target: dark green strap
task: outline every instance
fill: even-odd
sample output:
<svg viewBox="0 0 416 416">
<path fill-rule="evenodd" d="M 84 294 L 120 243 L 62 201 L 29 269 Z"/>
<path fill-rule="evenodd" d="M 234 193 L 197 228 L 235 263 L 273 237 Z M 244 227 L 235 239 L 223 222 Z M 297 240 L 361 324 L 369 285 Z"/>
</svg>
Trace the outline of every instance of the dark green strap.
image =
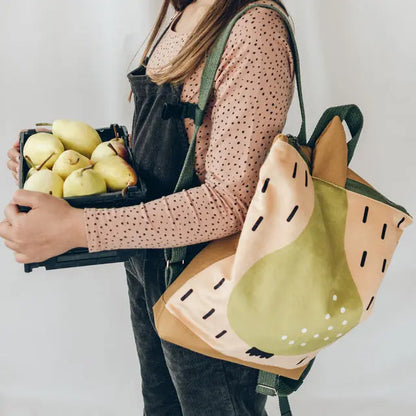
<svg viewBox="0 0 416 416">
<path fill-rule="evenodd" d="M 289 20 L 286 14 L 279 9 L 271 5 L 261 4 L 253 4 L 248 6 L 238 13 L 229 23 L 226 28 L 221 34 L 215 44 L 212 51 L 208 57 L 202 76 L 201 86 L 198 105 L 201 110 L 205 110 L 215 78 L 215 75 L 225 48 L 226 43 L 233 27 L 236 22 L 245 12 L 254 7 L 262 7 L 274 10 L 279 13 L 287 27 L 289 33 L 292 52 L 294 60 L 294 66 L 300 107 L 302 118 L 302 124 L 301 129 L 297 137 L 300 144 L 306 144 L 306 119 L 303 98 L 301 83 L 299 56 L 294 34 Z"/>
<path fill-rule="evenodd" d="M 353 104 L 343 105 L 328 108 L 321 117 L 308 143 L 311 148 L 314 148 L 316 142 L 328 124 L 333 118 L 335 116 L 339 116 L 341 120 L 346 122 L 351 134 L 351 140 L 347 143 L 348 151 L 348 164 L 350 163 L 360 136 L 363 125 L 363 116 L 357 105 Z"/>
<path fill-rule="evenodd" d="M 195 161 L 195 150 L 197 133 L 202 124 L 206 108 L 214 81 L 216 72 L 227 41 L 233 27 L 236 22 L 245 12 L 254 7 L 263 7 L 277 11 L 284 21 L 289 31 L 291 47 L 294 59 L 294 65 L 300 106 L 302 118 L 302 124 L 298 139 L 301 144 L 306 144 L 306 122 L 304 105 L 301 84 L 299 57 L 293 31 L 290 23 L 285 13 L 273 6 L 262 4 L 254 4 L 246 7 L 235 16 L 229 23 L 221 34 L 216 42 L 212 51 L 208 57 L 203 71 L 199 95 L 198 107 L 195 112 L 195 128 L 192 140 L 189 147 L 182 170 L 175 188 L 173 192 L 179 192 L 184 189 L 188 189 L 192 183 Z M 166 248 L 164 251 L 165 260 L 171 262 L 166 264 L 165 273 L 165 279 L 166 287 L 168 287 L 183 269 L 182 261 L 186 258 L 186 246 L 182 247 Z"/>
<path fill-rule="evenodd" d="M 279 405 L 281 416 L 292 416 L 292 414 L 289 402 L 287 395 L 280 394 L 276 388 L 279 384 L 279 380 L 280 376 L 270 373 L 263 371 L 259 371 L 258 381 L 257 383 L 256 392 L 259 393 L 270 396 L 274 396 L 278 395 L 279 401 Z"/>
</svg>

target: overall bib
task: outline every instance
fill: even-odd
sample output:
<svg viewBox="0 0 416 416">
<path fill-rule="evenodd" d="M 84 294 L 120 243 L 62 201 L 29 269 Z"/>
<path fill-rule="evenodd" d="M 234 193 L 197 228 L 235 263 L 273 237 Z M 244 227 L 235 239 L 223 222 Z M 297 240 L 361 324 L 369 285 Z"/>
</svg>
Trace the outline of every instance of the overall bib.
<svg viewBox="0 0 416 416">
<path fill-rule="evenodd" d="M 138 249 L 136 255 L 124 263 L 127 278 L 132 324 L 140 365 L 145 416 L 267 416 L 264 409 L 266 397 L 255 392 L 257 382 L 258 370 L 205 356 L 160 339 L 155 328 L 152 308 L 166 288 L 165 281 L 166 260 L 163 249 Z M 127 74 L 134 96 L 135 109 L 133 119 L 131 142 L 132 151 L 138 173 L 147 185 L 148 193 L 146 200 L 151 200 L 173 193 L 189 147 L 188 136 L 182 118 L 193 116 L 188 111 L 188 106 L 180 101 L 183 84 L 175 85 L 168 83 L 157 85 L 146 74 L 144 65 Z M 186 265 L 208 242 L 187 246 Z M 194 171 L 193 187 L 201 184 Z M 153 48 L 152 53 L 166 30 Z M 151 54 L 145 60 L 146 65 Z"/>
</svg>

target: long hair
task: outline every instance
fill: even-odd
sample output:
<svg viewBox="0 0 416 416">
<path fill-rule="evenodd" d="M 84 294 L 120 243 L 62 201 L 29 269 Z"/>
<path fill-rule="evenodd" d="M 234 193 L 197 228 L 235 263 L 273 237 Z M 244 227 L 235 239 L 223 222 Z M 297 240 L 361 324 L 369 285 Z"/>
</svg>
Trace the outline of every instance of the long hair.
<svg viewBox="0 0 416 416">
<path fill-rule="evenodd" d="M 149 75 L 152 81 L 158 84 L 167 83 L 177 84 L 181 83 L 197 69 L 209 53 L 219 35 L 236 13 L 246 5 L 257 0 L 216 0 L 207 12 L 200 24 L 195 28 L 187 39 L 181 51 L 165 66 L 159 69 L 156 73 Z M 139 67 L 144 64 L 145 59 L 151 48 L 159 32 L 168 11 L 169 5 L 172 5 L 176 11 L 182 11 L 195 0 L 163 0 L 161 9 L 151 32 L 150 38 L 146 46 L 140 61 Z M 279 0 L 278 3 L 286 13 L 288 13 L 283 3 Z M 130 90 L 129 101 L 131 100 L 132 92 Z"/>
</svg>

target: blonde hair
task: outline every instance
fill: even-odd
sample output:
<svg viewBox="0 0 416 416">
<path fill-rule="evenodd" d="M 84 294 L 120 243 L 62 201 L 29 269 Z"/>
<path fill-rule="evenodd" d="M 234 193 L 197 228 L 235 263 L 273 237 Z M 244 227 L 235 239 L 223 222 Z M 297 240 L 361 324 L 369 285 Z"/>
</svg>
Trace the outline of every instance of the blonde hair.
<svg viewBox="0 0 416 416">
<path fill-rule="evenodd" d="M 209 9 L 202 22 L 193 31 L 187 39 L 181 51 L 171 60 L 169 64 L 162 68 L 156 73 L 149 75 L 150 79 L 157 84 L 169 83 L 176 84 L 181 83 L 197 69 L 209 53 L 219 35 L 228 23 L 240 9 L 257 0 L 216 0 Z M 168 10 L 170 4 L 177 11 L 182 11 L 195 0 L 164 0 L 161 9 L 152 29 L 149 41 L 148 41 L 138 66 L 142 66 L 159 32 Z M 288 13 L 283 3 L 279 1 L 280 5 L 286 13 Z M 129 101 L 131 100 L 132 92 L 130 90 Z"/>
</svg>

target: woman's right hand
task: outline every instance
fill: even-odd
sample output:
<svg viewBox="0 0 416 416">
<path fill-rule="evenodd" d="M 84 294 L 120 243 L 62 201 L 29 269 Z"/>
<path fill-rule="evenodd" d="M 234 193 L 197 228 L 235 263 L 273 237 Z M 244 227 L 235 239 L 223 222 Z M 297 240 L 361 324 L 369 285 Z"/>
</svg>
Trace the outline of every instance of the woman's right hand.
<svg viewBox="0 0 416 416">
<path fill-rule="evenodd" d="M 9 158 L 7 162 L 7 167 L 11 170 L 12 174 L 18 185 L 19 177 L 20 152 L 20 143 L 19 139 L 17 139 L 9 150 L 7 154 Z M 36 132 L 50 132 L 50 130 L 43 128 L 38 128 L 40 129 L 36 129 Z M 19 134 L 23 132 L 28 131 L 26 130 L 22 130 Z"/>
</svg>

